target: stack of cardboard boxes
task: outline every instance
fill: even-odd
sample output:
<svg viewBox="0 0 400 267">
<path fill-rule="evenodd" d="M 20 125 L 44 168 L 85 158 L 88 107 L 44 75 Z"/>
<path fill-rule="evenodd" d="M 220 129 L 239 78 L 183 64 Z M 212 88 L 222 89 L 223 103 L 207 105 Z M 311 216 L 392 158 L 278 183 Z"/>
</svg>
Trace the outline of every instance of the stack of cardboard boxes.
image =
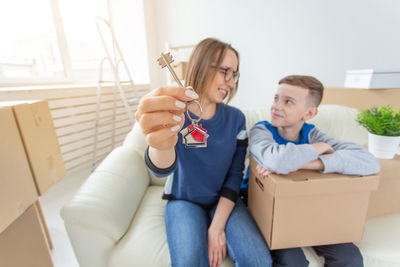
<svg viewBox="0 0 400 267">
<path fill-rule="evenodd" d="M 335 105 L 341 105 L 356 108 L 361 110 L 364 109 L 368 109 L 375 105 L 376 106 L 381 107 L 385 105 L 390 105 L 396 110 L 400 109 L 400 88 L 382 89 L 373 89 L 347 88 L 336 88 L 332 87 L 324 89 L 324 96 L 322 100 L 322 105 L 330 104 Z"/>
<path fill-rule="evenodd" d="M 48 104 L 45 100 L 25 102 L 0 102 L 0 170 L 1 174 L 0 179 L 0 267 L 8 266 L 18 267 L 23 266 L 42 267 L 53 266 L 49 250 L 51 245 L 44 219 L 41 213 L 38 197 L 43 194 L 55 183 L 65 175 L 65 169 Z"/>
<path fill-rule="evenodd" d="M 400 212 L 400 155 L 395 155 L 394 159 L 377 159 L 381 167 L 381 170 L 379 174 L 380 179 L 379 186 L 378 190 L 372 192 L 369 205 L 367 216 L 368 218 L 380 216 Z"/>
</svg>

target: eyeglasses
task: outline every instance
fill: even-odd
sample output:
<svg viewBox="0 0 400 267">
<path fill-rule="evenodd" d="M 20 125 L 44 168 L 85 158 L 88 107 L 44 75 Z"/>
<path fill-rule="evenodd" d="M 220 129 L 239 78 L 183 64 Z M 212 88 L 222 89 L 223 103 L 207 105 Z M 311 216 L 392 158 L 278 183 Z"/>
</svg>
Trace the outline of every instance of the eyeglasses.
<svg viewBox="0 0 400 267">
<path fill-rule="evenodd" d="M 224 73 L 224 78 L 226 82 L 230 81 L 233 77 L 234 84 L 235 83 L 238 81 L 240 75 L 239 71 L 235 71 L 231 68 L 226 68 L 214 66 L 211 66 L 211 68 L 217 69 L 219 71 L 223 73 Z"/>
</svg>

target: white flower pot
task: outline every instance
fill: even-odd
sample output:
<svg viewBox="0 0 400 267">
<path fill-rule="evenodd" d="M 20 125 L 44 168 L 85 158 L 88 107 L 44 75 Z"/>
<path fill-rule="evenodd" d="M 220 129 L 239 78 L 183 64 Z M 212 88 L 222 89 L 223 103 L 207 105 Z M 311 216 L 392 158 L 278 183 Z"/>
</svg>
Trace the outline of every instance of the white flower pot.
<svg viewBox="0 0 400 267">
<path fill-rule="evenodd" d="M 376 158 L 387 159 L 392 159 L 396 153 L 400 144 L 400 136 L 383 136 L 377 135 L 370 133 L 368 133 L 368 149 Z"/>
</svg>

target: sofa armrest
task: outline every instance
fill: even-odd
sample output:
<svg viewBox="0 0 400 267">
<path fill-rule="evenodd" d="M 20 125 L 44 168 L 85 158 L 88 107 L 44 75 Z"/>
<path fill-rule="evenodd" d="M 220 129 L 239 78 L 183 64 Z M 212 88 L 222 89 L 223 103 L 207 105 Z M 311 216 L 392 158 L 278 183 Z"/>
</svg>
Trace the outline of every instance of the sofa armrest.
<svg viewBox="0 0 400 267">
<path fill-rule="evenodd" d="M 95 230 L 100 233 L 117 242 L 126 232 L 144 194 L 149 184 L 149 173 L 143 159 L 143 155 L 139 155 L 136 151 L 123 146 L 115 149 L 106 157 L 98 168 L 91 174 L 87 180 L 78 191 L 71 201 L 62 208 L 61 215 L 66 225 L 79 225 L 85 228 Z"/>
</svg>

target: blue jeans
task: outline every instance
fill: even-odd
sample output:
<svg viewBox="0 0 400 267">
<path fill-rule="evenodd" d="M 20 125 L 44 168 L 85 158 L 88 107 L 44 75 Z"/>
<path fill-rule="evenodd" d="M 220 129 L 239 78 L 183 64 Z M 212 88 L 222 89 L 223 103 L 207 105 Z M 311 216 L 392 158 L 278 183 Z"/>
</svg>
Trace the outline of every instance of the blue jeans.
<svg viewBox="0 0 400 267">
<path fill-rule="evenodd" d="M 208 210 L 196 204 L 182 200 L 173 200 L 168 202 L 165 211 L 167 238 L 171 259 L 172 267 L 183 267 L 192 266 L 199 267 L 209 267 L 207 243 L 207 232 L 215 211 L 216 206 Z M 231 213 L 226 225 L 225 230 L 228 254 L 236 267 L 243 267 L 247 266 L 252 267 L 267 267 L 272 265 L 272 261 L 269 249 L 243 202 L 239 199 Z"/>
<path fill-rule="evenodd" d="M 358 248 L 352 243 L 343 243 L 341 244 L 328 245 L 318 246 L 314 246 L 313 248 L 319 256 L 323 256 L 325 259 L 325 267 L 363 267 L 363 259 L 361 254 Z M 292 248 L 288 249 L 283 249 L 275 250 L 271 251 L 274 261 L 274 267 L 306 267 L 309 263 L 306 258 L 301 248 Z"/>
</svg>

